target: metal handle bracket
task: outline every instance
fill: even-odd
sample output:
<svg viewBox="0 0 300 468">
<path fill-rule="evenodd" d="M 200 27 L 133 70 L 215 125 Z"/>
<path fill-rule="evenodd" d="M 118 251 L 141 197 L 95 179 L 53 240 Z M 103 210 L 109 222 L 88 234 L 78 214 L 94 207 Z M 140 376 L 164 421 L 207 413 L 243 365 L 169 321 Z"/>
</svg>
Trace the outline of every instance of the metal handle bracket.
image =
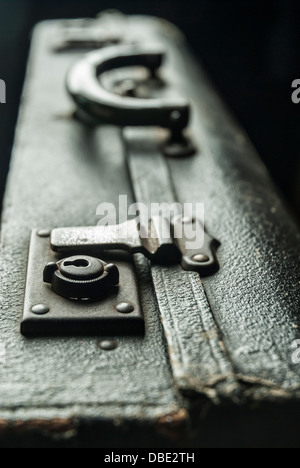
<svg viewBox="0 0 300 468">
<path fill-rule="evenodd" d="M 105 89 L 101 82 L 101 74 L 113 69 L 132 66 L 144 66 L 154 73 L 162 64 L 165 54 L 161 47 L 148 45 L 121 45 L 98 50 L 87 54 L 73 65 L 67 76 L 66 82 L 67 90 L 79 108 L 101 123 L 107 123 L 122 126 L 159 126 L 180 132 L 188 125 L 190 110 L 188 102 L 183 98 L 153 99 L 145 99 L 119 96 Z"/>
</svg>

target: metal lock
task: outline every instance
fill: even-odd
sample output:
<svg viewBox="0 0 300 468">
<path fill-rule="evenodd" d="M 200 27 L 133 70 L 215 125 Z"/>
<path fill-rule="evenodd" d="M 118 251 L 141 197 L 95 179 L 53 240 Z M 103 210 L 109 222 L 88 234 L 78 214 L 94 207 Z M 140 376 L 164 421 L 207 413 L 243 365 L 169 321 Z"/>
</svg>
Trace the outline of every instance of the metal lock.
<svg viewBox="0 0 300 468">
<path fill-rule="evenodd" d="M 71 299 L 77 299 L 94 300 L 99 299 L 108 293 L 119 284 L 119 270 L 115 264 L 108 264 L 101 260 L 94 257 L 86 256 L 74 256 L 61 260 L 58 263 L 52 262 L 47 265 L 44 270 L 44 282 L 52 284 L 52 290 L 59 295 Z"/>
<path fill-rule="evenodd" d="M 144 255 L 152 261 L 166 265 L 170 260 L 180 262 L 184 270 L 199 272 L 203 276 L 213 274 L 219 267 L 216 252 L 219 243 L 204 230 L 203 246 L 193 250 L 186 250 L 186 238 L 177 239 L 175 234 L 182 224 L 193 226 L 202 222 L 196 219 L 174 219 L 170 234 L 165 238 L 161 222 L 166 220 L 154 217 L 149 220 L 149 238 L 145 239 L 140 236 L 137 219 L 115 226 L 97 226 L 54 229 L 50 232 L 40 231 L 33 231 L 30 245 L 23 317 L 21 324 L 21 332 L 25 335 L 60 335 L 95 334 L 103 336 L 129 335 L 143 335 L 145 326 L 139 293 L 141 279 L 135 270 L 133 255 L 139 253 Z M 107 262 L 95 256 L 101 252 L 101 258 L 108 258 Z M 72 255 L 61 259 L 61 253 Z"/>
<path fill-rule="evenodd" d="M 21 323 L 21 333 L 26 336 L 35 336 L 52 335 L 56 336 L 93 335 L 108 337 L 122 335 L 144 335 L 144 319 L 139 297 L 139 280 L 132 257 L 126 254 L 122 255 L 111 252 L 107 256 L 103 251 L 100 259 L 95 251 L 94 256 L 79 255 L 62 258 L 51 249 L 50 240 L 50 232 L 33 230 L 31 237 L 25 293 L 23 316 Z"/>
</svg>

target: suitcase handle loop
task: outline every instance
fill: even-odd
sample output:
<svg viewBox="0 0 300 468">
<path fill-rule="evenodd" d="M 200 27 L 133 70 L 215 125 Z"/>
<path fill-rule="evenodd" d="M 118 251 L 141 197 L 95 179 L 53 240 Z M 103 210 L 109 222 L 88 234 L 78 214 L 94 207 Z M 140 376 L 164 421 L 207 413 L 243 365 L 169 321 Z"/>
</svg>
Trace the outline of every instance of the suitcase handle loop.
<svg viewBox="0 0 300 468">
<path fill-rule="evenodd" d="M 159 47 L 143 45 L 122 45 L 102 49 L 87 54 L 73 65 L 67 75 L 66 85 L 69 93 L 81 111 L 93 118 L 98 122 L 122 126 L 158 126 L 170 129 L 173 134 L 182 132 L 187 126 L 189 121 L 190 109 L 189 103 L 183 98 L 145 99 L 119 96 L 105 89 L 101 82 L 100 77 L 103 73 L 113 69 L 131 66 L 145 66 L 154 74 L 162 64 L 165 54 Z"/>
</svg>

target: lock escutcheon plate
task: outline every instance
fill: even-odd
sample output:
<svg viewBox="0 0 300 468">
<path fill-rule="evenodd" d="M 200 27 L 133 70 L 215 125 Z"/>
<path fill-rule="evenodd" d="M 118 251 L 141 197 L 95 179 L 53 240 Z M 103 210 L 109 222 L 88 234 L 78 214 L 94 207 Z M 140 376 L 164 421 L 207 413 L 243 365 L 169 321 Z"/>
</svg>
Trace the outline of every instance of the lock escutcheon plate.
<svg viewBox="0 0 300 468">
<path fill-rule="evenodd" d="M 83 301 L 66 299 L 53 292 L 50 285 L 43 282 L 43 271 L 46 264 L 59 261 L 61 257 L 50 249 L 50 238 L 37 236 L 38 231 L 33 231 L 30 244 L 24 303 L 23 317 L 21 323 L 21 333 L 26 336 L 42 336 L 46 335 L 63 336 L 83 335 L 106 336 L 139 335 L 144 336 L 144 320 L 138 292 L 138 283 L 132 256 L 120 253 L 116 256 L 110 252 L 109 257 L 101 256 L 106 263 L 113 263 L 118 267 L 120 274 L 120 281 L 119 286 L 113 292 L 109 292 L 106 296 L 96 301 Z M 129 303 L 134 309 L 129 313 L 121 313 L 117 310 L 118 304 Z M 44 305 L 45 313 L 34 313 L 34 306 Z"/>
</svg>

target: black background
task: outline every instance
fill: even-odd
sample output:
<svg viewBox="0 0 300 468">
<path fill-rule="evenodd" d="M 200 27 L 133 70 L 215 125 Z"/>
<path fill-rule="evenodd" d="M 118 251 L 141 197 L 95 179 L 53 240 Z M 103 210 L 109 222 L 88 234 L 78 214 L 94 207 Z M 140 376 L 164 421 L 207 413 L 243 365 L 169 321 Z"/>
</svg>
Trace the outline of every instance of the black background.
<svg viewBox="0 0 300 468">
<path fill-rule="evenodd" d="M 0 104 L 0 199 L 3 192 L 7 173 L 30 40 L 30 32 L 34 24 L 43 19 L 93 16 L 103 9 L 117 8 L 126 13 L 137 13 L 156 15 L 172 21 L 183 30 L 188 40 L 224 99 L 248 133 L 289 205 L 300 218 L 300 192 L 298 188 L 300 181 L 300 107 L 291 102 L 291 82 L 300 76 L 300 2 L 295 0 L 253 1 L 229 0 L 200 0 L 193 2 L 181 0 L 124 1 L 60 0 L 0 0 L 0 78 L 5 80 L 7 85 L 7 104 Z"/>
</svg>

